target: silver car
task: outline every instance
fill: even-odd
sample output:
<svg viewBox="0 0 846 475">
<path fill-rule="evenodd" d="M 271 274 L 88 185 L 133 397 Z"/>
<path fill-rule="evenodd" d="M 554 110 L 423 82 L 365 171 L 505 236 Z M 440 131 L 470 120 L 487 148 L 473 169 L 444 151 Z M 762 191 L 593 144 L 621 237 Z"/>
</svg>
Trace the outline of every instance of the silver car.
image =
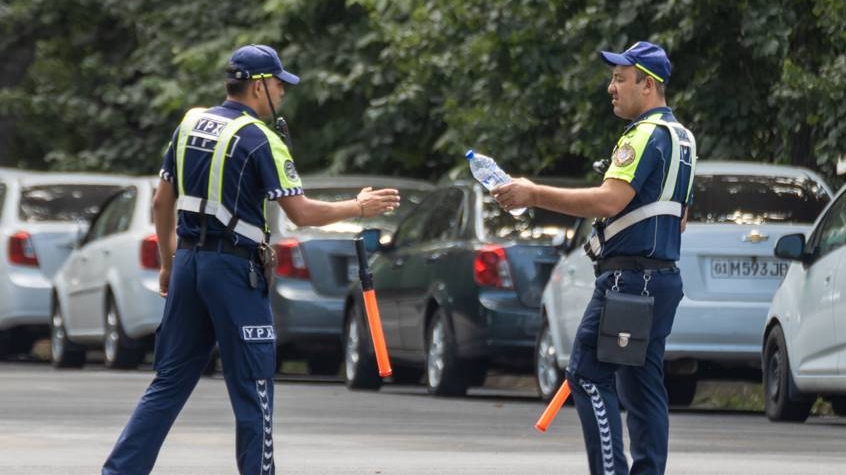
<svg viewBox="0 0 846 475">
<path fill-rule="evenodd" d="M 69 257 L 54 277 L 52 295 L 49 301 L 52 313 L 50 332 L 53 365 L 59 367 L 80 367 L 85 363 L 86 349 L 92 348 L 103 349 L 105 365 L 110 368 L 133 369 L 141 363 L 147 351 L 152 348 L 154 333 L 161 320 L 165 300 L 158 295 L 159 260 L 157 238 L 152 220 L 151 205 L 155 187 L 159 182 L 158 178 L 136 178 L 125 182 L 123 188 L 113 194 L 94 218 L 88 231 L 77 244 Z"/>
<path fill-rule="evenodd" d="M 51 279 L 71 251 L 74 242 L 87 226 L 87 221 L 97 212 L 104 201 L 128 182 L 128 177 L 71 173 L 43 173 L 0 170 L 0 358 L 16 353 L 28 353 L 35 339 L 46 336 L 50 312 Z"/>
<path fill-rule="evenodd" d="M 827 398 L 835 414 L 846 417 L 846 187 L 843 187 L 829 208 L 823 212 L 814 228 L 808 235 L 798 234 L 783 236 L 777 244 L 775 254 L 793 261 L 784 280 L 772 299 L 761 344 L 763 351 L 762 356 L 765 411 L 769 419 L 775 421 L 805 421 L 818 395 Z"/>
<path fill-rule="evenodd" d="M 699 379 L 726 378 L 760 379 L 761 338 L 769 304 L 789 265 L 787 261 L 773 257 L 774 244 L 782 235 L 807 231 L 831 197 L 831 191 L 821 177 L 806 169 L 756 163 L 702 161 L 697 165 L 693 204 L 690 209 L 687 229 L 682 235 L 680 267 L 685 293 L 677 312 L 672 332 L 666 342 L 665 380 L 671 405 L 690 405 Z M 539 392 L 545 399 L 552 396 L 568 363 L 571 346 L 577 328 L 594 288 L 593 267 L 580 245 L 590 236 L 590 220 L 584 220 L 553 271 L 542 298 L 543 327 L 539 335 L 535 355 Z"/>
</svg>

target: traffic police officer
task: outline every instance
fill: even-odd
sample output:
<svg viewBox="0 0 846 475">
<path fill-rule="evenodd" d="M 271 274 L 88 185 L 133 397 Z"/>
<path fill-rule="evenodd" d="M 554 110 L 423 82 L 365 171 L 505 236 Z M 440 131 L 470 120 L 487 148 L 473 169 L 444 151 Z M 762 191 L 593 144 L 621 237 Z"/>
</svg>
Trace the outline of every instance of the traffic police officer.
<svg viewBox="0 0 846 475">
<path fill-rule="evenodd" d="M 307 199 L 286 143 L 261 121 L 274 116 L 287 84 L 295 85 L 301 79 L 284 69 L 275 50 L 265 45 L 248 45 L 235 50 L 227 67 L 227 100 L 215 108 L 190 110 L 176 129 L 164 158 L 153 209 L 161 260 L 160 293 L 167 298 L 161 325 L 156 336 L 155 376 L 104 465 L 102 474 L 149 474 L 166 435 L 207 365 L 214 345 L 218 345 L 227 389 L 235 416 L 237 465 L 241 475 L 274 474 L 272 423 L 276 339 L 269 303 L 267 279 L 262 271 L 262 262 L 272 266 L 266 242 L 269 235 L 264 209 L 268 200 L 277 201 L 291 220 L 299 226 L 317 226 L 352 217 L 370 216 L 395 209 L 400 201 L 396 189 L 363 189 L 354 200 L 329 202 Z"/>
<path fill-rule="evenodd" d="M 583 189 L 564 189 L 537 185 L 525 179 L 519 179 L 493 190 L 496 200 L 506 209 L 535 206 L 584 217 L 599 217 L 586 252 L 595 260 L 595 290 L 577 331 L 569 365 L 566 373 L 582 425 L 591 475 L 664 474 L 667 459 L 669 423 L 667 394 L 663 384 L 663 359 L 666 337 L 670 334 L 676 309 L 682 297 L 682 281 L 675 263 L 679 258 L 680 236 L 685 226 L 696 157 L 694 136 L 679 124 L 666 104 L 664 92 L 671 73 L 671 65 L 663 48 L 642 40 L 620 54 L 602 51 L 599 56 L 614 69 L 608 89 L 615 115 L 630 120 L 615 148 L 601 186 Z M 597 355 L 598 327 L 608 289 L 630 294 L 649 295 L 655 298 L 645 364 L 639 366 L 626 366 L 600 361 Z M 630 469 L 623 449 L 620 401 L 626 407 L 632 463 Z"/>
</svg>

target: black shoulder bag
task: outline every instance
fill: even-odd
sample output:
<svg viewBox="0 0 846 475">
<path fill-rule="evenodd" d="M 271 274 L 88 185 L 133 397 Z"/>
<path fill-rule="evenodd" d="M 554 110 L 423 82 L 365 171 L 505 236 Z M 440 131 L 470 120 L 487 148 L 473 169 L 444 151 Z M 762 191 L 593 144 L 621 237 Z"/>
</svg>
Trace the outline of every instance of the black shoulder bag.
<svg viewBox="0 0 846 475">
<path fill-rule="evenodd" d="M 650 296 L 646 287 L 651 277 L 650 271 L 644 271 L 644 288 L 642 294 L 638 295 L 621 293 L 617 284 L 620 274 L 618 270 L 615 274 L 615 282 L 613 288 L 605 292 L 605 302 L 600 319 L 597 346 L 597 357 L 599 361 L 623 365 L 640 366 L 644 364 L 652 325 L 654 302 L 654 298 Z"/>
</svg>

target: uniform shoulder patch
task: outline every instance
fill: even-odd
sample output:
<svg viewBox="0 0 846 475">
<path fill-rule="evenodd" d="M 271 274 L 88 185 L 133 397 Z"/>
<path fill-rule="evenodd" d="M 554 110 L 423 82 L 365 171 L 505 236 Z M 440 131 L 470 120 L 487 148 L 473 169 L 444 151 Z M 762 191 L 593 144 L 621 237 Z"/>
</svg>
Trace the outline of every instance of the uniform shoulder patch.
<svg viewBox="0 0 846 475">
<path fill-rule="evenodd" d="M 615 166 L 620 167 L 624 167 L 630 164 L 634 161 L 636 154 L 634 148 L 630 144 L 626 143 L 614 150 L 612 157 Z"/>
<path fill-rule="evenodd" d="M 298 180 L 298 174 L 293 161 L 289 160 L 284 163 L 284 172 L 286 176 L 290 181 L 295 182 Z"/>
</svg>

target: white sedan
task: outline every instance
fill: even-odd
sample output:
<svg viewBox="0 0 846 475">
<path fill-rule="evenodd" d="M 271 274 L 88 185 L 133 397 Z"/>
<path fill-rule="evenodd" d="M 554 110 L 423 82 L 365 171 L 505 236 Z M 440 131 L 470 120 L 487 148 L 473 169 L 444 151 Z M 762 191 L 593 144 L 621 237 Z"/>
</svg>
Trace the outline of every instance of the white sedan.
<svg viewBox="0 0 846 475">
<path fill-rule="evenodd" d="M 161 320 L 165 300 L 158 295 L 159 255 L 151 211 L 152 197 L 159 178 L 134 178 L 105 203 L 100 213 L 95 216 L 87 233 L 80 241 L 53 279 L 50 330 L 53 365 L 59 367 L 79 367 L 85 364 L 86 349 L 92 348 L 103 349 L 106 367 L 129 369 L 137 367 L 142 361 L 147 351 L 152 348 L 154 333 Z"/>
<path fill-rule="evenodd" d="M 671 334 L 666 341 L 665 380 L 671 405 L 690 405 L 699 379 L 726 378 L 756 379 L 760 377 L 761 335 L 771 299 L 788 268 L 788 261 L 773 258 L 773 246 L 781 235 L 807 231 L 830 199 L 831 192 L 821 177 L 806 169 L 757 163 L 703 161 L 697 164 L 693 204 L 690 209 L 687 229 L 682 235 L 680 267 L 684 288 L 684 296 L 679 306 Z M 552 397 L 567 365 L 575 332 L 594 289 L 593 265 L 580 246 L 591 236 L 591 220 L 583 220 L 553 271 L 542 296 L 542 326 L 536 346 L 535 358 L 539 392 L 544 399 Z"/>
<path fill-rule="evenodd" d="M 804 233 L 783 236 L 776 245 L 775 255 L 793 261 L 784 280 L 774 296 L 763 335 L 763 379 L 766 415 L 772 421 L 805 421 L 818 395 L 829 400 L 835 413 L 846 416 L 846 266 L 846 187 L 844 187 L 829 207 L 821 215 L 807 239 Z"/>
</svg>

